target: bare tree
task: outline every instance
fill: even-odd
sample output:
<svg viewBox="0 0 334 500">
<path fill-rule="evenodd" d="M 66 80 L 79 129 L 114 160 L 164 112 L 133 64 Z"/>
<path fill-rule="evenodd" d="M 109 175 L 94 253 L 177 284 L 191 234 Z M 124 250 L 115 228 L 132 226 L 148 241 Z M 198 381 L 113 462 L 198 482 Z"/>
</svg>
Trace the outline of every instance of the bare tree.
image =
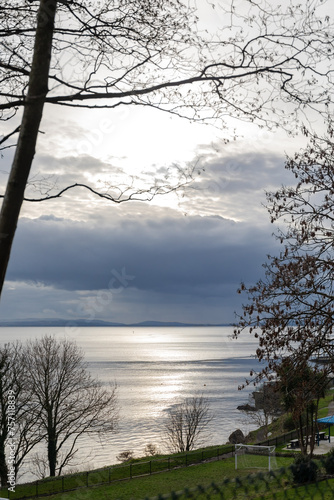
<svg viewBox="0 0 334 500">
<path fill-rule="evenodd" d="M 0 480 L 2 485 L 7 484 L 8 479 L 7 475 L 8 471 L 8 456 L 6 456 L 6 443 L 11 451 L 10 456 L 10 462 L 16 476 L 24 460 L 28 454 L 43 438 L 43 434 L 38 424 L 38 420 L 39 412 L 32 400 L 31 386 L 28 379 L 27 375 L 24 351 L 21 343 L 6 344 L 0 348 Z"/>
<path fill-rule="evenodd" d="M 33 402 L 37 406 L 39 413 L 39 425 L 45 435 L 50 477 L 61 473 L 64 467 L 69 464 L 77 451 L 79 437 L 88 434 L 110 433 L 115 432 L 118 418 L 116 392 L 116 387 L 104 388 L 98 380 L 92 378 L 87 369 L 82 352 L 75 343 L 67 340 L 58 341 L 50 336 L 44 336 L 42 339 L 28 342 L 26 351 L 27 361 L 27 370 L 31 385 Z"/>
<path fill-rule="evenodd" d="M 44 104 L 72 107 L 115 109 L 121 106 L 142 106 L 157 109 L 193 120 L 220 120 L 226 128 L 225 116 L 258 123 L 262 126 L 296 129 L 296 115 L 310 107 L 320 112 L 330 105 L 332 94 L 332 74 L 330 65 L 333 51 L 333 27 L 321 0 L 307 0 L 302 4 L 289 0 L 280 9 L 265 0 L 245 2 L 245 9 L 236 10 L 233 3 L 221 16 L 229 22 L 216 35 L 206 36 L 198 28 L 196 11 L 179 0 L 109 0 L 88 3 L 82 0 L 3 0 L 0 12 L 1 55 L 0 60 L 0 113 L 3 120 L 10 120 L 22 112 L 21 124 L 5 135 L 0 144 L 1 148 L 13 146 L 12 141 L 18 132 L 17 145 L 0 216 L 0 292 L 3 285 L 13 240 L 34 156 Z M 75 183 L 39 199 L 58 197 L 72 188 L 84 187 L 107 199 L 118 203 L 134 196 L 127 193 L 99 192 L 90 186 Z M 172 189 L 168 185 L 153 187 L 147 196 Z"/>
<path fill-rule="evenodd" d="M 213 417 L 210 411 L 208 399 L 202 395 L 185 399 L 168 410 L 168 413 L 165 424 L 165 434 L 168 449 L 173 452 L 183 452 L 192 450 L 195 446 L 199 446 L 207 437 L 207 428 Z"/>
</svg>

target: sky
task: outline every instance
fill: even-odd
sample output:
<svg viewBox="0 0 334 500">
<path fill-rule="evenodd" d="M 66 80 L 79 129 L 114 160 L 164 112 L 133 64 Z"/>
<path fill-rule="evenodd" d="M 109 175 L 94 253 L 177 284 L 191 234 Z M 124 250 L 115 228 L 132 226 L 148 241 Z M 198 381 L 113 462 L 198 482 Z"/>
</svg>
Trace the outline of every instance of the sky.
<svg viewBox="0 0 334 500">
<path fill-rule="evenodd" d="M 179 193 L 157 197 L 151 203 L 136 201 L 118 205 L 95 198 L 86 191 L 78 189 L 56 200 L 24 204 L 16 235 L 0 308 L 1 320 L 32 318 L 98 319 L 128 323 L 150 320 L 196 323 L 227 323 L 235 321 L 235 312 L 241 312 L 241 303 L 247 299 L 236 293 L 240 283 L 254 284 L 263 274 L 262 265 L 267 255 L 277 253 L 278 246 L 265 207 L 265 190 L 274 189 L 293 180 L 284 168 L 284 155 L 279 137 L 263 132 L 254 137 L 244 138 L 227 145 L 222 142 L 216 129 L 192 125 L 173 119 L 176 123 L 162 123 L 160 136 L 154 136 L 154 149 L 150 146 L 156 127 L 155 113 L 145 117 L 145 133 L 138 137 L 137 116 L 128 118 L 123 125 L 128 139 L 122 145 L 120 141 L 121 131 L 119 127 L 116 138 L 112 127 L 90 151 L 89 138 L 83 153 L 76 152 L 74 147 L 63 148 L 64 132 L 68 127 L 81 148 L 82 135 L 76 123 L 64 122 L 60 131 L 55 115 L 47 110 L 43 124 L 50 139 L 41 144 L 35 159 L 33 176 L 56 182 L 61 186 L 75 181 L 80 182 L 100 175 L 113 178 L 113 170 L 140 164 L 149 177 L 159 169 L 163 171 L 175 162 L 184 168 L 197 164 L 194 183 Z M 293 150 L 293 145 L 282 135 L 286 147 Z M 185 139 L 180 141 L 179 129 Z M 2 161 L 10 160 L 8 153 Z"/>
<path fill-rule="evenodd" d="M 40 203 L 24 203 L 15 239 L 0 308 L 0 320 L 62 318 L 70 320 L 84 319 L 131 323 L 149 320 L 209 324 L 233 323 L 247 297 L 236 293 L 240 283 L 253 284 L 263 275 L 263 265 L 268 254 L 277 254 L 280 246 L 272 234 L 275 229 L 271 224 L 265 206 L 265 192 L 293 182 L 291 175 L 284 168 L 285 154 L 292 154 L 299 149 L 303 139 L 289 137 L 283 132 L 272 133 L 241 122 L 237 125 L 238 139 L 226 144 L 224 133 L 212 126 L 194 124 L 152 109 L 131 109 L 112 111 L 65 110 L 46 106 L 29 188 L 31 194 L 34 185 L 63 187 L 68 184 L 81 182 L 99 185 L 150 185 L 167 175 L 172 179 L 180 169 L 186 170 L 195 167 L 194 182 L 177 193 L 156 197 L 152 202 L 132 201 L 118 205 L 95 197 L 83 189 L 72 190 L 59 199 Z M 5 152 L 1 161 L 0 182 L 4 185 L 12 157 L 11 150 Z"/>
</svg>

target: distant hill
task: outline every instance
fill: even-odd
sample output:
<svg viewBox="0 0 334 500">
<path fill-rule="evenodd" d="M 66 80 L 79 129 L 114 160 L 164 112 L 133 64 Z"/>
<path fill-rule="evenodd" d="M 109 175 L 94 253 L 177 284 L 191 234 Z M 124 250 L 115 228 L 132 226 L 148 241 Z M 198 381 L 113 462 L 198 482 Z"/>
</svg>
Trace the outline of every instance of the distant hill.
<svg viewBox="0 0 334 500">
<path fill-rule="evenodd" d="M 144 322 L 132 324 L 130 325 L 123 325 L 126 326 L 164 326 L 169 327 L 178 326 L 180 327 L 185 326 L 189 327 L 190 326 L 200 326 L 198 327 L 205 326 L 230 326 L 230 324 L 205 324 L 191 323 L 171 322 L 148 321 L 144 321 Z"/>
<path fill-rule="evenodd" d="M 211 326 L 231 326 L 231 324 L 203 324 L 191 323 L 171 322 L 149 321 L 128 324 L 115 322 L 111 322 L 99 320 L 91 320 L 79 319 L 75 320 L 65 319 L 57 319 L 53 318 L 47 319 L 40 319 L 34 318 L 32 319 L 28 319 L 5 321 L 0 321 L 0 327 L 59 327 L 74 326 L 99 327 L 97 326 L 106 327 L 179 327 L 193 327 L 200 326 L 198 327 Z"/>
</svg>

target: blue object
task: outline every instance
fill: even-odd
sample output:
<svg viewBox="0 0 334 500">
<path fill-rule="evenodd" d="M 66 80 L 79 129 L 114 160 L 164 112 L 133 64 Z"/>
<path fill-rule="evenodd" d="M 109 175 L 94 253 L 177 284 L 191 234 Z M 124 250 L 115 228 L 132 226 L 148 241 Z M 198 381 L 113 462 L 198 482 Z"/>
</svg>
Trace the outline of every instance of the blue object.
<svg viewBox="0 0 334 500">
<path fill-rule="evenodd" d="M 329 444 L 330 442 L 330 436 L 331 438 L 330 429 L 331 425 L 334 424 L 334 415 L 329 416 L 325 417 L 318 419 L 317 418 L 317 422 L 324 423 L 328 424 L 329 436 Z"/>
</svg>

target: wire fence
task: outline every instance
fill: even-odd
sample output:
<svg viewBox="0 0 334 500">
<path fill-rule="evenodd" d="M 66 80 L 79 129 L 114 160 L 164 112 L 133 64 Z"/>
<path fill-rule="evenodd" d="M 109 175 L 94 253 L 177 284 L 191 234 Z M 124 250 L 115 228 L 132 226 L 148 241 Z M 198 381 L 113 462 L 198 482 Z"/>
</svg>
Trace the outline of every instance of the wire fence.
<svg viewBox="0 0 334 500">
<path fill-rule="evenodd" d="M 186 467 L 210 460 L 218 460 L 230 456 L 234 453 L 234 445 L 224 445 L 224 446 L 200 450 L 172 456 L 166 456 L 159 458 L 152 458 L 148 460 L 138 462 L 136 461 L 112 466 L 101 469 L 45 479 L 23 484 L 16 484 L 14 493 L 4 488 L 0 488 L 0 496 L 3 498 L 8 498 L 12 500 L 45 496 L 106 484 L 142 476 L 147 476 L 161 472 L 165 472 L 173 469 Z"/>
<path fill-rule="evenodd" d="M 142 476 L 146 476 L 168 471 L 178 468 L 183 468 L 211 460 L 220 460 L 234 456 L 235 445 L 222 445 L 222 446 L 169 456 L 153 457 L 144 461 L 134 461 L 90 471 L 45 479 L 23 484 L 16 484 L 14 493 L 5 488 L 0 488 L 0 497 L 15 500 L 37 497 L 41 497 L 109 484 Z M 334 479 L 328 478 L 319 480 L 311 485 L 301 487 L 301 496 L 292 496 L 299 495 L 294 485 L 292 490 L 289 470 L 266 474 L 253 475 L 246 478 L 226 479 L 222 484 L 213 484 L 205 487 L 201 486 L 155 497 L 159 500 L 171 500 L 191 498 L 196 499 L 203 499 L 266 498 L 284 499 L 289 498 L 330 499 L 334 498 Z M 283 436 L 262 442 L 262 445 L 280 444 L 294 437 L 294 432 L 289 432 Z M 291 486 L 287 490 L 284 485 L 284 481 Z M 285 456 L 284 452 L 279 454 Z"/>
<path fill-rule="evenodd" d="M 221 482 L 195 486 L 178 491 L 159 495 L 155 497 L 146 497 L 145 500 L 239 500 L 253 499 L 284 500 L 296 499 L 307 500 L 330 500 L 334 498 L 334 475 L 324 474 L 325 457 L 317 461 L 317 472 L 314 480 L 305 484 L 309 479 L 304 473 L 302 481 L 296 480 L 291 466 L 274 471 L 260 473 L 242 477 L 228 478 Z M 137 471 L 144 475 L 162 471 L 157 464 L 166 460 L 165 467 L 171 467 L 175 458 L 183 458 L 183 465 L 180 461 L 177 466 L 174 462 L 174 467 L 183 467 L 200 462 L 199 457 L 194 461 L 197 452 L 192 454 L 185 454 L 181 457 L 167 457 L 163 459 L 158 459 L 107 468 L 102 470 L 67 476 L 60 477 L 53 480 L 37 481 L 32 485 L 37 489 L 30 491 L 26 488 L 33 483 L 25 485 L 17 485 L 25 488 L 24 493 L 18 489 L 7 498 L 17 499 L 38 496 L 44 496 L 57 493 L 62 493 L 92 486 L 105 485 L 112 482 L 113 470 L 123 471 L 124 479 L 130 479 L 130 477 L 138 477 L 134 465 L 138 467 Z M 217 459 L 222 458 L 218 448 L 211 458 Z M 106 490 L 103 495 L 104 499 L 113 498 L 112 494 Z M 65 481 L 76 478 L 77 484 L 70 484 Z M 140 469 L 144 464 L 146 468 Z M 224 452 L 223 458 L 227 457 Z"/>
</svg>

